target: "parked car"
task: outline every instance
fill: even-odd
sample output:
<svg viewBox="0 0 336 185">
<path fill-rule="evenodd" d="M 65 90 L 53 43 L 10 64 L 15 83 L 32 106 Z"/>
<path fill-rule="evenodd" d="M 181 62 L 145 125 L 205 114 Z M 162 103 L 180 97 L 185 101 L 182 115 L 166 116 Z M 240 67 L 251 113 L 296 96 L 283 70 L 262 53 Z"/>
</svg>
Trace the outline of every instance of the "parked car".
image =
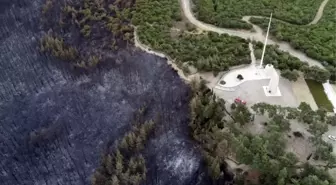
<svg viewBox="0 0 336 185">
<path fill-rule="evenodd" d="M 328 135 L 328 138 L 331 140 L 336 141 L 336 136 L 330 135 Z"/>
<path fill-rule="evenodd" d="M 244 105 L 246 105 L 246 101 L 239 99 L 241 98 L 236 98 L 235 101 L 235 103 L 238 103 L 236 104 L 240 103 Z"/>
</svg>

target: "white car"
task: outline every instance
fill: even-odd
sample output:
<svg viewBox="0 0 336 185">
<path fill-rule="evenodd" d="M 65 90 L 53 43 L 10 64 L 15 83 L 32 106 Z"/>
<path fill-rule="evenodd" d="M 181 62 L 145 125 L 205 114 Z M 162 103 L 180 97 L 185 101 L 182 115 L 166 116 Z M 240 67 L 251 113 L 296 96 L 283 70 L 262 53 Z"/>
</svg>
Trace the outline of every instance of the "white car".
<svg viewBox="0 0 336 185">
<path fill-rule="evenodd" d="M 331 140 L 336 141 L 336 137 L 332 135 L 328 135 L 328 138 Z"/>
</svg>

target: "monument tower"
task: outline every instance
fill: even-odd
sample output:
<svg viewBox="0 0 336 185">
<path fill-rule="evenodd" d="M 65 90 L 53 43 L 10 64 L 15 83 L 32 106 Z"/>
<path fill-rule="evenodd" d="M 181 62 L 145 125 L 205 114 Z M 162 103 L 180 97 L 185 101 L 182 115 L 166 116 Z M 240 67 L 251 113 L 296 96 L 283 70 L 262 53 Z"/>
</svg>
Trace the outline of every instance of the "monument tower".
<svg viewBox="0 0 336 185">
<path fill-rule="evenodd" d="M 272 12 L 269 19 L 269 20 L 265 41 L 263 49 L 260 63 L 259 70 L 263 70 L 265 75 L 266 75 L 271 78 L 270 79 L 268 86 L 263 86 L 264 92 L 266 96 L 281 96 L 281 94 L 278 86 L 279 82 L 279 76 L 277 72 L 272 64 L 267 64 L 265 68 L 263 66 L 263 62 L 268 39 L 270 27 L 271 26 Z"/>
</svg>

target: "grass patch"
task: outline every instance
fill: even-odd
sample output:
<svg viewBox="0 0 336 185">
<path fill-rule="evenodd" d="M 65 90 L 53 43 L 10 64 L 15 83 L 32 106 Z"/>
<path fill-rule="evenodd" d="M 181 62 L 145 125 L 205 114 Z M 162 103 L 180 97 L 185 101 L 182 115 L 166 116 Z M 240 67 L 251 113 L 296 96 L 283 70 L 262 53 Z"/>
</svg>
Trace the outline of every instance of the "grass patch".
<svg viewBox="0 0 336 185">
<path fill-rule="evenodd" d="M 306 82 L 311 92 L 318 107 L 321 108 L 323 107 L 329 111 L 333 112 L 333 106 L 329 100 L 325 92 L 322 84 L 313 80 L 306 79 Z"/>
</svg>

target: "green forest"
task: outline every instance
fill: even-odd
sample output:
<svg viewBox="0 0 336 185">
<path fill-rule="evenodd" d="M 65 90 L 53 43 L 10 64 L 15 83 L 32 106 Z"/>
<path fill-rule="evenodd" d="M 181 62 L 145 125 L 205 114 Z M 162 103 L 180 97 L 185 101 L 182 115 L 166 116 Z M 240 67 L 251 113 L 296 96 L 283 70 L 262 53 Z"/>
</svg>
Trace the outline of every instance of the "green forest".
<svg viewBox="0 0 336 185">
<path fill-rule="evenodd" d="M 195 6 L 195 12 L 199 20 L 208 23 L 221 27 L 244 29 L 250 29 L 253 27 L 240 19 L 244 16 L 249 16 L 253 15 L 264 16 L 269 17 L 271 12 L 273 12 L 273 16 L 277 19 L 285 21 L 291 23 L 300 25 L 304 25 L 309 23 L 314 18 L 315 14 L 311 12 L 317 12 L 318 8 L 323 0 L 294 0 L 296 1 L 288 0 L 267 0 L 269 1 L 261 0 L 241 0 L 237 1 L 231 0 L 193 0 Z"/>
<path fill-rule="evenodd" d="M 180 65 L 184 63 L 191 64 L 201 71 L 210 71 L 217 72 L 227 70 L 232 66 L 250 63 L 248 44 L 246 40 L 236 37 L 231 37 L 227 35 L 221 35 L 211 32 L 199 33 L 182 30 L 176 32 L 171 29 L 175 24 L 182 21 L 178 2 L 170 0 L 159 1 L 145 0 L 137 0 L 135 7 L 135 11 L 132 22 L 137 28 L 137 33 L 141 42 L 157 51 L 162 51 L 168 55 Z M 278 50 L 276 46 L 268 46 L 265 58 L 265 64 L 271 63 L 277 68 L 284 71 L 282 76 L 293 81 L 297 79 L 298 75 L 297 70 L 305 72 L 310 72 L 308 76 L 312 77 L 320 82 L 325 82 L 330 76 L 332 81 L 336 81 L 335 70 L 334 66 L 328 66 L 330 73 L 326 72 L 319 76 L 320 70 L 316 71 L 308 70 L 306 65 L 298 59 Z M 262 43 L 254 43 L 257 47 L 255 51 L 256 56 L 260 58 L 261 55 Z"/>
<path fill-rule="evenodd" d="M 336 63 L 336 56 L 335 52 L 336 46 L 336 18 L 335 14 L 336 10 L 336 0 L 330 0 L 325 7 L 321 20 L 316 25 L 306 25 L 312 21 L 322 0 L 317 1 L 309 0 L 305 1 L 301 0 L 293 1 L 277 1 L 273 0 L 267 1 L 247 1 L 249 0 L 238 1 L 224 0 L 226 1 L 212 0 L 194 0 L 195 5 L 196 5 L 194 10 L 199 20 L 221 27 L 243 29 L 252 29 L 252 25 L 249 24 L 242 20 L 242 17 L 247 15 L 264 16 L 268 17 L 272 11 L 274 17 L 270 31 L 272 36 L 279 40 L 289 42 L 294 48 L 302 51 L 310 57 L 320 61 L 329 68 L 330 72 L 335 72 Z M 268 19 L 253 18 L 253 16 L 250 21 L 266 30 L 268 22 Z"/>
<path fill-rule="evenodd" d="M 336 52 L 335 54 L 336 46 L 336 18 L 335 14 L 336 10 L 336 0 L 330 0 L 326 6 L 324 10 L 323 15 L 321 19 L 318 23 L 314 25 L 304 26 L 298 26 L 285 23 L 276 20 L 272 21 L 270 32 L 276 39 L 282 40 L 290 43 L 293 47 L 306 53 L 310 57 L 316 59 L 320 61 L 325 65 L 329 65 L 336 68 Z M 260 26 L 265 30 L 267 29 L 268 19 L 260 19 L 252 18 L 251 22 Z"/>
<path fill-rule="evenodd" d="M 306 63 L 301 61 L 297 58 L 290 55 L 289 53 L 280 51 L 277 47 L 278 46 L 268 45 L 266 48 L 264 59 L 264 64 L 271 64 L 277 69 L 281 70 L 281 76 L 290 80 L 291 81 L 296 81 L 299 76 L 298 70 L 299 71 L 303 72 L 306 79 L 312 79 L 320 83 L 325 83 L 329 78 L 333 83 L 336 78 L 336 73 L 330 68 L 326 68 L 330 70 L 325 70 L 315 66 L 310 66 Z M 255 48 L 254 52 L 256 59 L 261 59 L 263 44 L 260 42 L 254 42 L 254 48 Z"/>
<path fill-rule="evenodd" d="M 335 116 L 327 116 L 324 109 L 313 111 L 308 104 L 304 103 L 300 104 L 299 108 L 282 107 L 263 103 L 259 103 L 252 106 L 252 111 L 242 104 L 231 104 L 231 110 L 226 110 L 225 101 L 217 98 L 206 86 L 204 81 L 200 83 L 194 81 L 190 83 L 194 93 L 194 97 L 190 104 L 192 115 L 192 119 L 190 125 L 192 136 L 199 142 L 203 149 L 203 154 L 208 166 L 208 173 L 212 178 L 214 183 L 224 177 L 220 167 L 225 163 L 225 160 L 232 160 L 239 164 L 246 164 L 258 171 L 258 184 L 267 185 L 332 185 L 335 183 L 325 170 L 335 167 L 336 160 L 331 151 L 332 146 L 322 140 L 322 134 L 326 132 L 328 128 L 327 124 L 335 120 Z M 286 137 L 303 137 L 298 133 L 292 132 L 290 126 L 291 120 L 297 120 L 304 124 L 307 124 L 312 135 L 311 139 L 316 149 L 313 155 L 313 159 L 318 159 L 326 161 L 323 168 L 318 168 L 308 163 L 303 162 L 293 153 L 284 151 L 287 146 Z M 267 117 L 268 121 L 264 123 L 265 131 L 259 135 L 253 135 L 246 131 L 248 125 L 258 124 L 254 121 L 254 115 L 259 115 Z M 236 181 L 236 185 L 244 185 L 245 175 L 237 173 Z"/>
<path fill-rule="evenodd" d="M 137 33 L 141 42 L 155 50 L 162 51 L 178 62 L 191 64 L 201 71 L 221 71 L 226 70 L 231 66 L 250 63 L 250 58 L 248 46 L 248 42 L 243 39 L 236 37 L 231 37 L 227 35 L 220 35 L 216 33 L 207 33 L 195 34 L 185 31 L 181 31 L 174 35 L 173 36 L 171 26 L 182 19 L 180 14 L 178 1 L 170 0 L 152 1 L 154 0 L 138 0 L 136 3 L 135 12 L 132 23 L 137 26 Z"/>
</svg>

